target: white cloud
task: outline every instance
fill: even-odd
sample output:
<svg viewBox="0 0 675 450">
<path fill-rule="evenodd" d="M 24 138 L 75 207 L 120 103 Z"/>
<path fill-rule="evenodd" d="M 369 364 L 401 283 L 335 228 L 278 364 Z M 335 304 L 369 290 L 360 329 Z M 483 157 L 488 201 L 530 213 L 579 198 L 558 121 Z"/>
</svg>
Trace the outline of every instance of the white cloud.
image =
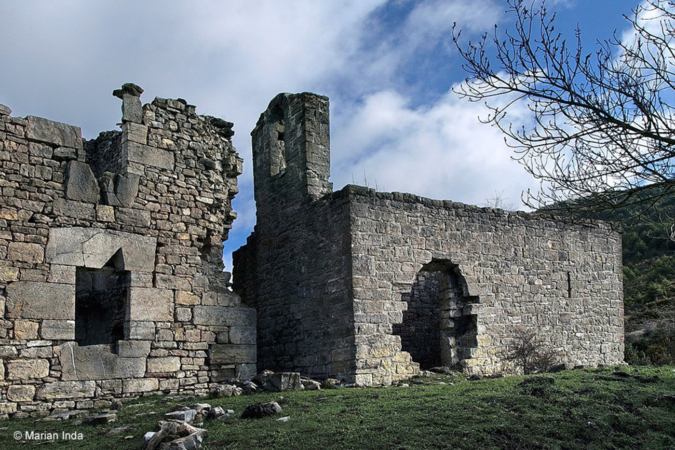
<svg viewBox="0 0 675 450">
<path fill-rule="evenodd" d="M 534 188 L 535 184 L 517 162 L 511 160 L 514 151 L 505 145 L 502 132 L 493 127 L 478 124 L 477 117 L 486 113 L 483 106 L 459 100 L 451 91 L 430 106 L 414 108 L 409 106 L 410 100 L 393 91 L 382 91 L 369 96 L 349 114 L 333 112 L 339 123 L 332 144 L 333 179 L 337 189 L 353 181 L 362 185 L 364 171 L 370 187 L 377 185 L 381 190 L 407 192 L 438 199 L 447 199 L 474 204 L 483 204 L 496 193 L 502 192 L 508 203 L 519 206 L 521 192 L 529 187 Z M 526 113 L 518 110 L 518 104 L 511 114 Z"/>
</svg>

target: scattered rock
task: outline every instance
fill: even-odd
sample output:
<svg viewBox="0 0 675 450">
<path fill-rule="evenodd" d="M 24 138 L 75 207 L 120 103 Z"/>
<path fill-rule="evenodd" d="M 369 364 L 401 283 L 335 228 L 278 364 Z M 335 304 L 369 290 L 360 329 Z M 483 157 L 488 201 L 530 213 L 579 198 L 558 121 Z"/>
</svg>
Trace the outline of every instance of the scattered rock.
<svg viewBox="0 0 675 450">
<path fill-rule="evenodd" d="M 470 381 L 474 381 L 481 380 L 482 378 L 481 376 L 477 374 L 473 374 L 467 379 Z"/>
<path fill-rule="evenodd" d="M 117 411 L 121 410 L 123 405 L 122 404 L 120 401 L 116 400 L 112 402 L 111 407 L 112 410 L 117 410 Z"/>
<path fill-rule="evenodd" d="M 290 420 L 290 416 L 287 416 L 283 417 L 276 419 L 276 421 L 281 422 L 288 422 Z"/>
<path fill-rule="evenodd" d="M 193 422 L 197 416 L 197 411 L 193 409 L 187 409 L 183 410 L 175 411 L 164 414 L 164 418 L 168 420 L 178 420 L 183 421 L 189 424 Z"/>
<path fill-rule="evenodd" d="M 222 385 L 216 386 L 210 390 L 210 396 L 213 398 L 229 397 L 241 395 L 244 390 L 234 385 L 226 385 Z"/>
<path fill-rule="evenodd" d="M 276 402 L 272 402 L 268 403 L 262 403 L 248 406 L 244 411 L 241 416 L 242 419 L 256 418 L 260 418 L 276 414 L 282 411 L 281 406 Z"/>
<path fill-rule="evenodd" d="M 88 424 L 95 425 L 111 423 L 116 421 L 117 417 L 116 413 L 104 413 L 106 414 L 101 414 L 89 417 L 83 419 L 83 423 Z"/>
<path fill-rule="evenodd" d="M 325 389 L 333 389 L 337 388 L 341 386 L 341 384 L 340 380 L 333 378 L 328 378 L 323 381 L 322 386 Z"/>
<path fill-rule="evenodd" d="M 133 428 L 133 426 L 131 425 L 125 425 L 120 427 L 114 428 L 107 433 L 109 435 L 117 435 L 122 433 Z"/>
<path fill-rule="evenodd" d="M 306 378 L 301 378 L 301 382 L 305 390 L 320 390 L 321 388 L 321 383 L 317 382 L 317 381 Z"/>
<path fill-rule="evenodd" d="M 144 450 L 154 450 L 161 447 L 162 450 L 177 449 L 188 450 L 196 450 L 201 448 L 203 441 L 208 435 L 207 430 L 194 427 L 184 422 L 178 421 L 161 421 L 158 423 L 160 430 L 154 433 L 145 433 L 144 438 Z"/>
</svg>

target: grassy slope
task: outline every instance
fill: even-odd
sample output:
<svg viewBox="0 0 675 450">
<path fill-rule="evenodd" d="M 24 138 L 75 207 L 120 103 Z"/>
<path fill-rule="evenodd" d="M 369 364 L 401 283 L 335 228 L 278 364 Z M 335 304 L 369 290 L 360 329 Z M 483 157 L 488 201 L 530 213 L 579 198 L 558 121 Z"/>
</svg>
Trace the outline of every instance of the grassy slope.
<svg viewBox="0 0 675 450">
<path fill-rule="evenodd" d="M 521 376 L 465 382 L 463 378 L 442 378 L 447 384 L 439 385 L 440 378 L 432 380 L 433 386 L 411 383 L 410 387 L 347 389 L 284 393 L 282 416 L 291 416 L 287 423 L 276 422 L 277 416 L 256 420 L 209 421 L 203 426 L 210 431 L 204 449 L 475 449 L 508 448 L 533 449 L 626 448 L 675 448 L 675 369 L 671 367 L 623 367 L 618 375 L 613 368 L 577 370 L 529 378 L 535 381 L 522 383 L 528 378 Z M 41 448 L 122 449 L 139 449 L 143 433 L 153 429 L 158 420 L 177 401 L 165 402 L 161 396 L 151 396 L 127 403 L 114 424 L 94 426 L 73 424 L 73 421 L 37 423 L 30 419 L 13 420 L 2 423 L 7 429 L 0 431 L 0 444 L 3 449 L 33 448 L 38 442 L 21 443 L 14 440 L 11 435 L 18 430 L 83 432 L 83 441 L 58 441 Z M 248 404 L 279 399 L 280 394 L 260 394 L 206 401 L 234 410 L 238 416 Z M 127 424 L 133 427 L 116 436 L 106 435 L 111 429 Z"/>
</svg>

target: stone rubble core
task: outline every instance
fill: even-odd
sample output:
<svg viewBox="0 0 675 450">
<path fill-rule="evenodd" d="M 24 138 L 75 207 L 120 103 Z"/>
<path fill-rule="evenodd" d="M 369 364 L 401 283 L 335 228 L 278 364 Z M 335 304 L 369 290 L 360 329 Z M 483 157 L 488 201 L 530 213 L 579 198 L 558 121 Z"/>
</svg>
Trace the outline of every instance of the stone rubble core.
<svg viewBox="0 0 675 450">
<path fill-rule="evenodd" d="M 233 124 L 218 118 L 197 115 L 194 107 L 181 100 L 156 98 L 151 104 L 140 104 L 141 88 L 129 83 L 113 93 L 123 101 L 121 131 L 103 132 L 94 140 L 82 140 L 80 128 L 37 117 L 13 118 L 10 109 L 0 104 L 0 352 L 0 417 L 46 416 L 50 411 L 101 406 L 112 398 L 144 395 L 158 391 L 204 393 L 223 379 L 253 377 L 256 372 L 255 310 L 240 303 L 240 298 L 228 288 L 230 274 L 223 272 L 222 245 L 236 216 L 231 207 L 243 165 L 231 142 Z"/>
<path fill-rule="evenodd" d="M 276 96 L 253 129 L 253 162 L 257 224 L 246 245 L 234 253 L 234 290 L 240 294 L 244 303 L 257 309 L 258 368 L 279 371 L 297 371 L 315 378 L 335 377 L 360 385 L 388 385 L 435 366 L 458 367 L 468 374 L 487 375 L 515 370 L 503 356 L 517 344 L 522 331 L 536 331 L 542 344 L 555 349 L 559 363 L 568 367 L 622 364 L 624 341 L 621 236 L 604 223 L 574 224 L 541 215 L 491 209 L 397 193 L 380 193 L 364 187 L 348 186 L 334 193 L 330 181 L 329 98 L 304 92 Z"/>
</svg>

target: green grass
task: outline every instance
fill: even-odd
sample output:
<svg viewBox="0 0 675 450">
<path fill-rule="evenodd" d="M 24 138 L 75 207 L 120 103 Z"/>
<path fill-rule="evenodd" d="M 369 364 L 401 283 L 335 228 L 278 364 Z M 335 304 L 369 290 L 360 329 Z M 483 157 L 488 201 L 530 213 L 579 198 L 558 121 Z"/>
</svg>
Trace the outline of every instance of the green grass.
<svg viewBox="0 0 675 450">
<path fill-rule="evenodd" d="M 204 426 L 209 432 L 204 449 L 480 449 L 626 449 L 675 449 L 675 367 L 621 367 L 569 371 L 531 378 L 522 376 L 474 381 L 446 377 L 429 380 L 433 385 L 410 383 L 410 387 L 329 390 L 283 393 L 205 400 L 213 405 L 235 410 L 237 416 L 250 404 L 283 398 L 281 415 L 255 420 L 206 421 Z M 83 441 L 57 441 L 38 448 L 139 449 L 143 433 L 154 429 L 157 422 L 177 401 L 166 402 L 162 396 L 151 396 L 125 403 L 116 423 L 96 426 L 77 424 L 73 421 L 37 423 L 33 419 L 11 420 L 0 423 L 0 448 L 34 448 L 38 442 L 17 443 L 11 435 L 16 431 L 65 432 L 82 432 Z M 129 424 L 129 429 L 116 436 L 107 435 L 110 429 Z M 277 417 L 290 416 L 289 422 L 277 422 Z M 447 384 L 436 384 L 443 379 Z"/>
</svg>

